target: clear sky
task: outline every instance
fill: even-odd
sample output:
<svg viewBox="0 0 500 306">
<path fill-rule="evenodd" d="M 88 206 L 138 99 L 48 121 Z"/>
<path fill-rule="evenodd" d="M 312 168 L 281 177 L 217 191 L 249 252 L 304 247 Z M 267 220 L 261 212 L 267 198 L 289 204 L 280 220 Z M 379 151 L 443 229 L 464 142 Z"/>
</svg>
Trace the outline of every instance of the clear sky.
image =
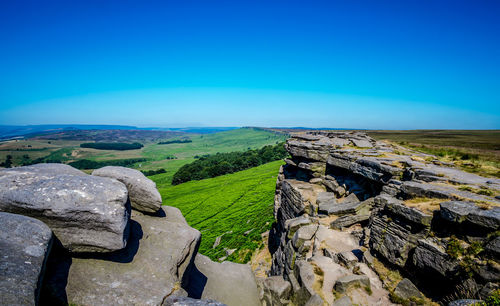
<svg viewBox="0 0 500 306">
<path fill-rule="evenodd" d="M 271 0 L 227 1 L 180 0 L 176 1 L 38 1 L 0 1 L 0 124 L 125 124 L 143 126 L 294 126 L 391 129 L 433 128 L 500 129 L 500 1 L 460 0 L 350 1 L 275 1 Z"/>
</svg>

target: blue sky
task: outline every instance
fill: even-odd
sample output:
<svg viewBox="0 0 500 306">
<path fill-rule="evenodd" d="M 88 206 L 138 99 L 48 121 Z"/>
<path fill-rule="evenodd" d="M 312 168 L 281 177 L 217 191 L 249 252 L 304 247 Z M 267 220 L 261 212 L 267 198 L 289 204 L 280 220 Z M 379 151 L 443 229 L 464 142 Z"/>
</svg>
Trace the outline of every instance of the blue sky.
<svg viewBox="0 0 500 306">
<path fill-rule="evenodd" d="M 488 1 L 214 1 L 19 1 L 0 1 L 0 124 L 126 124 L 142 126 L 296 126 L 384 129 L 444 128 L 469 129 L 500 129 L 500 1 Z"/>
</svg>

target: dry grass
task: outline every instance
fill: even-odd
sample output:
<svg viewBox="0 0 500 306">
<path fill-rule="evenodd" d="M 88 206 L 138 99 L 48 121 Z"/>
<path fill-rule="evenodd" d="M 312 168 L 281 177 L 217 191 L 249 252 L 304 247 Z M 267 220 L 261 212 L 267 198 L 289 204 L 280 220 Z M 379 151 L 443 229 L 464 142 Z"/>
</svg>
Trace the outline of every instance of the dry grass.
<svg viewBox="0 0 500 306">
<path fill-rule="evenodd" d="M 441 209 L 440 208 L 439 204 L 447 200 L 433 198 L 419 197 L 403 201 L 405 205 L 412 208 L 418 209 L 418 210 L 428 214 L 432 214 L 433 211 L 437 210 Z"/>
<path fill-rule="evenodd" d="M 374 258 L 372 267 L 379 277 L 383 283 L 385 288 L 390 291 L 393 291 L 397 285 L 403 278 L 398 270 L 393 270 L 385 266 L 382 262 L 375 258 Z"/>
</svg>

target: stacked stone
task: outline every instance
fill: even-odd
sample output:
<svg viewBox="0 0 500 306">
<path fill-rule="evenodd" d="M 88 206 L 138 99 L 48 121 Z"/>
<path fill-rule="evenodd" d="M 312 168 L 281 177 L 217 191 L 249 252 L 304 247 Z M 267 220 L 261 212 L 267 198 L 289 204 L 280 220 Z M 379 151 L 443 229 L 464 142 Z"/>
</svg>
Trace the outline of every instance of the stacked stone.
<svg viewBox="0 0 500 306">
<path fill-rule="evenodd" d="M 494 194 L 500 193 L 500 180 L 485 178 L 458 170 L 438 161 L 434 157 L 397 146 L 375 141 L 362 132 L 311 132 L 292 135 L 285 146 L 291 157 L 282 168 L 276 185 L 275 210 L 276 224 L 271 232 L 272 244 L 272 265 L 270 273 L 274 281 L 263 284 L 264 302 L 269 305 L 292 303 L 302 305 L 322 302 L 330 304 L 350 302 L 360 304 L 389 303 L 389 293 L 405 300 L 422 296 L 402 294 L 412 281 L 418 285 L 420 289 L 431 294 L 438 299 L 453 294 L 457 287 L 468 283 L 468 290 L 483 298 L 499 287 L 500 269 L 498 247 L 500 240 L 497 235 L 500 224 L 500 202 L 497 198 L 468 190 L 488 189 Z M 387 291 L 370 266 L 373 256 L 409 276 L 398 290 Z M 457 257 L 450 253 L 448 246 L 456 240 L 463 245 L 463 252 Z M 405 200 L 422 197 L 421 201 L 431 201 L 434 206 L 426 207 Z M 464 258 L 471 267 L 459 264 Z M 471 246 L 475 246 L 477 250 L 473 255 Z M 363 291 L 366 286 L 372 289 Z M 465 185 L 470 188 L 458 188 Z"/>
<path fill-rule="evenodd" d="M 240 304 L 241 299 L 246 299 L 249 305 L 259 305 L 257 287 L 252 273 L 246 265 L 231 264 L 200 274 L 206 265 L 214 264 L 207 258 L 196 266 L 195 259 L 201 236 L 200 232 L 190 227 L 178 209 L 162 205 L 162 200 L 154 182 L 147 178 L 139 171 L 121 167 L 106 167 L 96 170 L 90 175 L 63 164 L 39 164 L 30 166 L 0 170 L 0 215 L 2 254 L 0 258 L 0 305 L 66 304 L 97 305 L 132 304 L 137 305 L 225 305 L 212 299 L 232 305 Z M 211 287 L 194 290 L 193 284 L 208 281 Z M 198 299 L 188 299 L 189 289 L 199 292 Z M 222 295 L 226 291 L 236 293 L 244 287 L 246 294 Z"/>
</svg>

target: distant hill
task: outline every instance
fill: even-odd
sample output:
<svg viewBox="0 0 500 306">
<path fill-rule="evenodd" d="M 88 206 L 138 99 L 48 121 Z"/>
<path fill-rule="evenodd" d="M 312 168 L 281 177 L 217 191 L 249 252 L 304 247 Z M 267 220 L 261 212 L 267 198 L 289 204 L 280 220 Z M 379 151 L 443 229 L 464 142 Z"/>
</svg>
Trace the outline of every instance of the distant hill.
<svg viewBox="0 0 500 306">
<path fill-rule="evenodd" d="M 63 124 L 57 124 L 53 125 L 0 125 L 0 140 L 15 138 L 27 138 L 43 134 L 59 133 L 64 131 L 87 130 L 134 130 L 153 131 L 176 132 L 202 134 L 207 134 L 236 129 L 238 127 L 192 127 L 174 128 L 148 127 L 142 128 L 134 126 L 122 125 L 92 125 L 70 124 L 67 125 Z"/>
</svg>

